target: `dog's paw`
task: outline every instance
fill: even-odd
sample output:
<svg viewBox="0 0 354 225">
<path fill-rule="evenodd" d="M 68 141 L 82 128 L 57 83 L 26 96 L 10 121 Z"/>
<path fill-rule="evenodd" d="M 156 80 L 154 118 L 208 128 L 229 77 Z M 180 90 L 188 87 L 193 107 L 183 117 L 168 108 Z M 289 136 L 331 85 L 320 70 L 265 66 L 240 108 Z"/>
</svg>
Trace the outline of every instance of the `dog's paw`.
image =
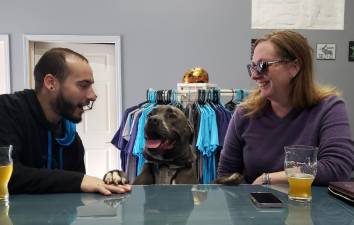
<svg viewBox="0 0 354 225">
<path fill-rule="evenodd" d="M 122 171 L 118 170 L 113 170 L 108 172 L 104 175 L 103 180 L 105 184 L 121 185 L 128 184 L 129 182 L 129 181 L 126 174 Z"/>
<path fill-rule="evenodd" d="M 232 174 L 231 175 L 218 178 L 215 180 L 214 181 L 215 184 L 232 185 L 236 185 L 240 184 L 243 180 L 243 176 L 237 172 Z"/>
</svg>

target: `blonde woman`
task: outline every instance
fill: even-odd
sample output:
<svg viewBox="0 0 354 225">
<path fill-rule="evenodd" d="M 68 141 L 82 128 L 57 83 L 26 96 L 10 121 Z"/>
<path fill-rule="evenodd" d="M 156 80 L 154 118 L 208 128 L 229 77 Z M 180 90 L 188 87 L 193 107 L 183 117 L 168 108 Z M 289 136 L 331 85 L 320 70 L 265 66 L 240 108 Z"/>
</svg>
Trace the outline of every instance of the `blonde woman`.
<svg viewBox="0 0 354 225">
<path fill-rule="evenodd" d="M 284 146 L 297 144 L 317 146 L 319 150 L 318 155 L 318 168 L 314 183 L 316 185 L 326 185 L 331 181 L 348 180 L 354 168 L 354 146 L 351 136 L 349 120 L 343 99 L 339 97 L 335 88 L 317 85 L 314 80 L 312 49 L 305 38 L 298 33 L 291 31 L 277 31 L 266 35 L 255 43 L 254 53 L 251 64 L 247 66 L 250 78 L 254 80 L 258 86 L 244 103 L 236 110 L 229 125 L 219 163 L 218 173 L 219 177 L 227 176 L 236 172 L 242 174 L 246 183 L 261 184 L 268 184 L 287 183 L 287 178 L 284 171 Z"/>
</svg>

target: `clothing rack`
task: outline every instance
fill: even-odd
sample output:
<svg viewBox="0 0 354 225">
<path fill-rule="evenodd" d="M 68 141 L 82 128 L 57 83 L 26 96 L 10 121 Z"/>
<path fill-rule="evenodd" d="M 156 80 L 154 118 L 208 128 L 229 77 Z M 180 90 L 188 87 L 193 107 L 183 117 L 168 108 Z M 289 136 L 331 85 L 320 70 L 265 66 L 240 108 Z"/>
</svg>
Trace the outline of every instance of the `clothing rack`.
<svg viewBox="0 0 354 225">
<path fill-rule="evenodd" d="M 232 97 L 232 101 L 238 102 L 242 101 L 248 94 L 248 91 L 243 89 L 222 89 L 218 88 L 216 84 L 204 83 L 177 83 L 177 89 L 164 90 L 160 90 L 148 89 L 147 94 L 147 100 L 156 99 L 160 102 L 167 102 L 171 101 L 174 102 L 179 101 L 177 102 L 184 103 L 195 102 L 200 101 L 201 98 L 205 100 L 215 99 L 212 101 L 219 101 L 223 97 Z"/>
<path fill-rule="evenodd" d="M 219 89 L 216 84 L 204 83 L 178 83 L 177 86 L 177 92 L 175 92 L 179 95 L 192 94 L 198 93 L 198 90 L 210 90 L 217 89 L 219 92 L 221 96 L 233 96 L 235 93 L 237 89 Z"/>
<path fill-rule="evenodd" d="M 219 89 L 215 84 L 198 84 L 186 84 L 178 85 L 177 89 L 163 90 L 155 90 L 151 88 L 147 90 L 147 100 L 136 105 L 132 106 L 125 110 L 121 123 L 118 130 L 112 139 L 111 143 L 121 150 L 121 168 L 127 173 L 129 180 L 133 181 L 136 175 L 140 173 L 144 164 L 144 154 L 143 154 L 145 142 L 144 135 L 144 125 L 149 114 L 156 105 L 163 105 L 170 104 L 183 110 L 190 122 L 195 132 L 194 138 L 191 144 L 197 156 L 196 165 L 196 172 L 200 183 L 209 183 L 216 178 L 216 169 L 218 164 L 219 154 L 223 146 L 224 139 L 228 124 L 237 105 L 243 100 L 240 96 L 246 97 L 238 93 L 247 93 L 241 89 Z M 223 104 L 219 96 L 234 96 L 228 99 L 228 103 Z"/>
</svg>

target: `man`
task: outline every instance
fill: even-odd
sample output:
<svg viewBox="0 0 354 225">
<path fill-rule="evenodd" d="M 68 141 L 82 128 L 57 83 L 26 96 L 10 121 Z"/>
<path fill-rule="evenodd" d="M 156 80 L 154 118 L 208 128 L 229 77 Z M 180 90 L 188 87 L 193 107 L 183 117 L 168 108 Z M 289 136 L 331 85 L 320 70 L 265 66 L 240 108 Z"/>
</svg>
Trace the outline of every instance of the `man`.
<svg viewBox="0 0 354 225">
<path fill-rule="evenodd" d="M 70 192 L 99 192 L 107 196 L 113 193 L 123 193 L 131 190 L 131 185 L 107 185 L 99 178 L 85 175 L 84 154 L 84 148 L 81 140 L 75 129 L 75 123 L 80 122 L 85 109 L 91 109 L 93 103 L 97 97 L 92 87 L 94 82 L 92 70 L 89 65 L 88 60 L 83 56 L 69 49 L 63 48 L 54 48 L 45 53 L 34 68 L 35 90 L 26 90 L 0 96 L 0 145 L 14 145 L 13 161 L 14 169 L 9 185 L 9 193 L 47 193 Z"/>
</svg>

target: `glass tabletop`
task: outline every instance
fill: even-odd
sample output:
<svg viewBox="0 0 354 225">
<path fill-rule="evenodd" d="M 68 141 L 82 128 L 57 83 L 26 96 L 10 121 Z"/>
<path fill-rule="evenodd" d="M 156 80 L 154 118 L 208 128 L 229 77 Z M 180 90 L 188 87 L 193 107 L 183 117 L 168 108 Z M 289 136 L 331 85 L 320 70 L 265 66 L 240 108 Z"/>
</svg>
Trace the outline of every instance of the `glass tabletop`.
<svg viewBox="0 0 354 225">
<path fill-rule="evenodd" d="M 157 225 L 178 224 L 222 225 L 263 224 L 275 225 L 279 224 L 294 225 L 309 225 L 326 224 L 331 225 L 354 224 L 354 207 L 328 194 L 326 187 L 313 187 L 313 199 L 311 204 L 301 204 L 287 199 L 287 194 L 264 186 L 248 185 L 232 186 L 210 185 L 154 185 L 150 186 L 134 186 L 132 193 L 121 195 L 103 196 L 98 194 L 86 193 L 58 194 L 30 195 L 10 195 L 10 204 L 0 206 L 0 225 L 12 224 L 17 225 L 66 224 L 78 225 L 83 224 L 118 224 L 142 224 L 146 225 L 151 224 Z M 273 193 L 284 202 L 284 207 L 275 209 L 258 208 L 251 202 L 249 193 L 261 191 L 268 191 Z"/>
</svg>

